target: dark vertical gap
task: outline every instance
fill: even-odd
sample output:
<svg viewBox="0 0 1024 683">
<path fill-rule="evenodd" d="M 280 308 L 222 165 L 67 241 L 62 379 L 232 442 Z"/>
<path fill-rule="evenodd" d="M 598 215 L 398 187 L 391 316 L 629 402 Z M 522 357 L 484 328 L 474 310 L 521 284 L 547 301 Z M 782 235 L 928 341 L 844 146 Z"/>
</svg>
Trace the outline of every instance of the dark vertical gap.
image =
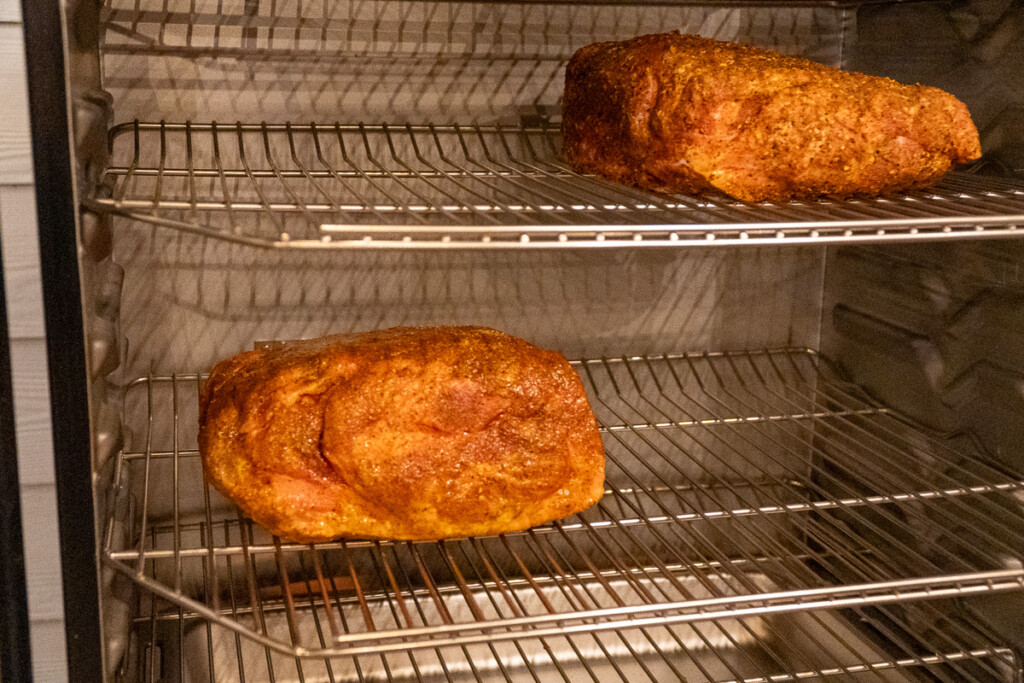
<svg viewBox="0 0 1024 683">
<path fill-rule="evenodd" d="M 61 8 L 59 0 L 22 0 L 22 4 L 42 278 L 52 421 L 68 670 L 69 681 L 103 681 L 102 648 L 96 542 L 87 393 L 87 371 L 75 226 L 77 210 L 73 182 Z"/>
<path fill-rule="evenodd" d="M 0 249 L 0 604 L 3 608 L 0 612 L 0 681 L 32 681 L 24 555 L 22 534 L 16 441 L 14 427 L 13 396 L 1 248 Z"/>
<path fill-rule="evenodd" d="M 252 20 L 258 16 L 260 0 L 245 0 L 244 5 L 244 15 L 246 19 L 243 30 L 243 44 L 246 49 L 253 49 L 257 48 L 258 31 L 258 24 Z"/>
</svg>

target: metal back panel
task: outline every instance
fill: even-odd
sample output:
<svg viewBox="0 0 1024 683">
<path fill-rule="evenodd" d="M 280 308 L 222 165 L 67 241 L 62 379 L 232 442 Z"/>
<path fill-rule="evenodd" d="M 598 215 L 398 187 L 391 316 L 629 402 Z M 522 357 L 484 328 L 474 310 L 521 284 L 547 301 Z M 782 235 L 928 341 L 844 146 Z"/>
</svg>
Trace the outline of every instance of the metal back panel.
<svg viewBox="0 0 1024 683">
<path fill-rule="evenodd" d="M 739 250 L 591 250 L 548 252 L 274 252 L 142 227 L 117 233 L 114 257 L 126 267 L 121 333 L 127 341 L 125 374 L 130 379 L 153 371 L 163 373 L 205 370 L 222 357 L 252 348 L 255 341 L 299 338 L 400 325 L 461 324 L 488 325 L 565 353 L 569 358 L 706 349 L 768 348 L 787 345 L 814 346 L 817 340 L 823 257 L 821 248 L 755 248 Z"/>
<path fill-rule="evenodd" d="M 172 110 L 179 119 L 234 121 L 450 122 L 508 122 L 559 105 L 565 63 L 576 49 L 590 43 L 676 29 L 721 39 L 751 42 L 838 66 L 842 64 L 852 9 L 828 6 L 692 6 L 614 3 L 511 3 L 333 0 L 299 2 L 170 0 L 148 10 L 132 0 L 108 0 L 103 14 L 106 29 L 102 46 L 105 87 L 116 97 L 118 120 L 161 120 Z"/>
</svg>

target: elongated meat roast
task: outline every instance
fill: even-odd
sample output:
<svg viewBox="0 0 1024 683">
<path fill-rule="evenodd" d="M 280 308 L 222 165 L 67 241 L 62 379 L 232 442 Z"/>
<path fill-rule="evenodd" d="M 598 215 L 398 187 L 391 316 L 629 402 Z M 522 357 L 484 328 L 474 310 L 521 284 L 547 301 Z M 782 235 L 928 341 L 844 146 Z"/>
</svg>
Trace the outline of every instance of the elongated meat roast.
<svg viewBox="0 0 1024 683">
<path fill-rule="evenodd" d="M 563 156 L 574 169 L 652 191 L 700 194 L 721 192 L 745 201 L 778 200 L 819 196 L 846 197 L 925 187 L 937 182 L 953 165 L 980 157 L 979 135 L 963 102 L 938 89 L 838 70 L 803 59 L 752 47 L 671 32 L 590 45 L 577 50 L 567 67 L 563 107 Z"/>
<path fill-rule="evenodd" d="M 581 511 L 597 501 L 603 493 L 604 450 L 579 377 L 561 355 L 491 329 L 475 327 L 393 328 L 395 329 L 327 337 L 243 353 L 216 364 L 201 395 L 199 447 L 208 480 L 253 519 L 277 535 L 300 542 L 346 537 L 433 539 L 519 530 Z"/>
</svg>

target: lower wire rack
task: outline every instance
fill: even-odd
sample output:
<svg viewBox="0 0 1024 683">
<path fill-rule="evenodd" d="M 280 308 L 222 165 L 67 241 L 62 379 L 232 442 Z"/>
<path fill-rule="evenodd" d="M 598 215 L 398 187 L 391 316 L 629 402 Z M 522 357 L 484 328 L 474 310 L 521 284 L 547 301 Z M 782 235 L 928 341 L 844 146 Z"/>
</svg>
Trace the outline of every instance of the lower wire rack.
<svg viewBox="0 0 1024 683">
<path fill-rule="evenodd" d="M 933 681 L 1011 681 L 1020 671 L 1019 660 L 1010 648 L 1001 645 L 973 618 L 952 618 L 929 609 L 861 609 L 840 613 L 809 613 L 728 620 L 697 627 L 653 627 L 640 630 L 520 641 L 350 657 L 297 658 L 280 654 L 208 622 L 191 621 L 178 614 L 163 612 L 151 593 L 141 596 L 128 654 L 121 671 L 122 679 L 155 683 L 166 680 L 243 682 L 426 681 L 656 681 L 680 680 L 731 683 L 766 683 L 808 680 Z M 328 636 L 309 611 L 299 613 L 300 627 L 316 638 Z M 280 613 L 268 619 L 284 630 Z M 889 648 L 878 643 L 880 637 L 890 642 Z M 922 622 L 932 629 L 920 632 Z"/>
<path fill-rule="evenodd" d="M 110 130 L 111 164 L 106 171 L 106 192 L 88 202 L 91 208 L 182 231 L 254 246 L 307 249 L 336 248 L 471 248 L 478 249 L 753 244 L 969 239 L 1014 236 L 1024 221 L 1024 183 L 992 177 L 953 172 L 933 189 L 868 199 L 746 203 L 720 196 L 657 195 L 574 172 L 561 160 L 558 124 L 519 125 L 249 124 L 131 122 Z"/>
<path fill-rule="evenodd" d="M 1020 503 L 1024 477 L 982 456 L 969 441 L 930 434 L 838 378 L 814 351 L 789 349 L 576 361 L 600 424 L 608 458 L 604 500 L 579 515 L 519 533 L 427 543 L 347 540 L 315 544 L 293 544 L 267 534 L 205 484 L 195 443 L 201 375 L 150 376 L 133 382 L 126 392 L 127 444 L 116 464 L 104 546 L 105 562 L 142 587 L 135 645 L 142 648 L 163 629 L 175 630 L 181 664 L 200 650 L 203 667 L 230 651 L 231 667 L 307 667 L 306 674 L 333 666 L 338 678 L 443 677 L 464 669 L 477 677 L 509 677 L 505 667 L 549 667 L 565 680 L 610 678 L 775 681 L 923 668 L 946 680 L 992 680 L 1020 666 L 1008 649 L 948 599 L 1024 589 L 1024 515 Z M 478 669 L 486 659 L 498 672 Z"/>
</svg>

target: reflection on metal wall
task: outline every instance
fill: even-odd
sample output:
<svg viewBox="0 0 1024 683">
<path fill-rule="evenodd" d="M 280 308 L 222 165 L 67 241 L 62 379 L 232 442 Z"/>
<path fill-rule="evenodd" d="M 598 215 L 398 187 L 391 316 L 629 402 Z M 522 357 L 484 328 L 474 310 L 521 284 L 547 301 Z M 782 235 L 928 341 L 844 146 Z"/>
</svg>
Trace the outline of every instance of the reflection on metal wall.
<svg viewBox="0 0 1024 683">
<path fill-rule="evenodd" d="M 289 2 L 168 0 L 160 9 L 146 10 L 131 0 L 108 0 L 102 14 L 106 29 L 103 41 L 105 87 L 116 96 L 118 120 L 159 120 L 173 111 L 178 119 L 391 122 L 506 121 L 520 111 L 558 105 L 565 63 L 575 50 L 589 43 L 677 29 L 720 39 L 746 41 L 839 66 L 843 58 L 844 34 L 854 10 L 834 7 L 728 7 L 570 3 L 566 4 L 332 0 Z"/>
<path fill-rule="evenodd" d="M 979 130 L 986 159 L 985 171 L 1024 176 L 1024 15 L 1024 3 L 1013 0 L 968 0 L 957 3 L 911 3 L 870 5 L 859 9 L 857 47 L 850 56 L 849 68 L 873 74 L 886 75 L 902 82 L 927 84 L 952 92 L 966 103 Z"/>
<path fill-rule="evenodd" d="M 480 252 L 273 252 L 145 228 L 120 232 L 114 255 L 126 268 L 121 332 L 127 341 L 126 377 L 134 378 L 150 372 L 192 372 L 205 369 L 224 356 L 251 348 L 254 341 L 298 338 L 399 325 L 472 324 L 491 326 L 573 356 L 663 352 L 710 348 L 727 349 L 816 344 L 823 251 L 816 248 L 678 251 Z"/>
</svg>

